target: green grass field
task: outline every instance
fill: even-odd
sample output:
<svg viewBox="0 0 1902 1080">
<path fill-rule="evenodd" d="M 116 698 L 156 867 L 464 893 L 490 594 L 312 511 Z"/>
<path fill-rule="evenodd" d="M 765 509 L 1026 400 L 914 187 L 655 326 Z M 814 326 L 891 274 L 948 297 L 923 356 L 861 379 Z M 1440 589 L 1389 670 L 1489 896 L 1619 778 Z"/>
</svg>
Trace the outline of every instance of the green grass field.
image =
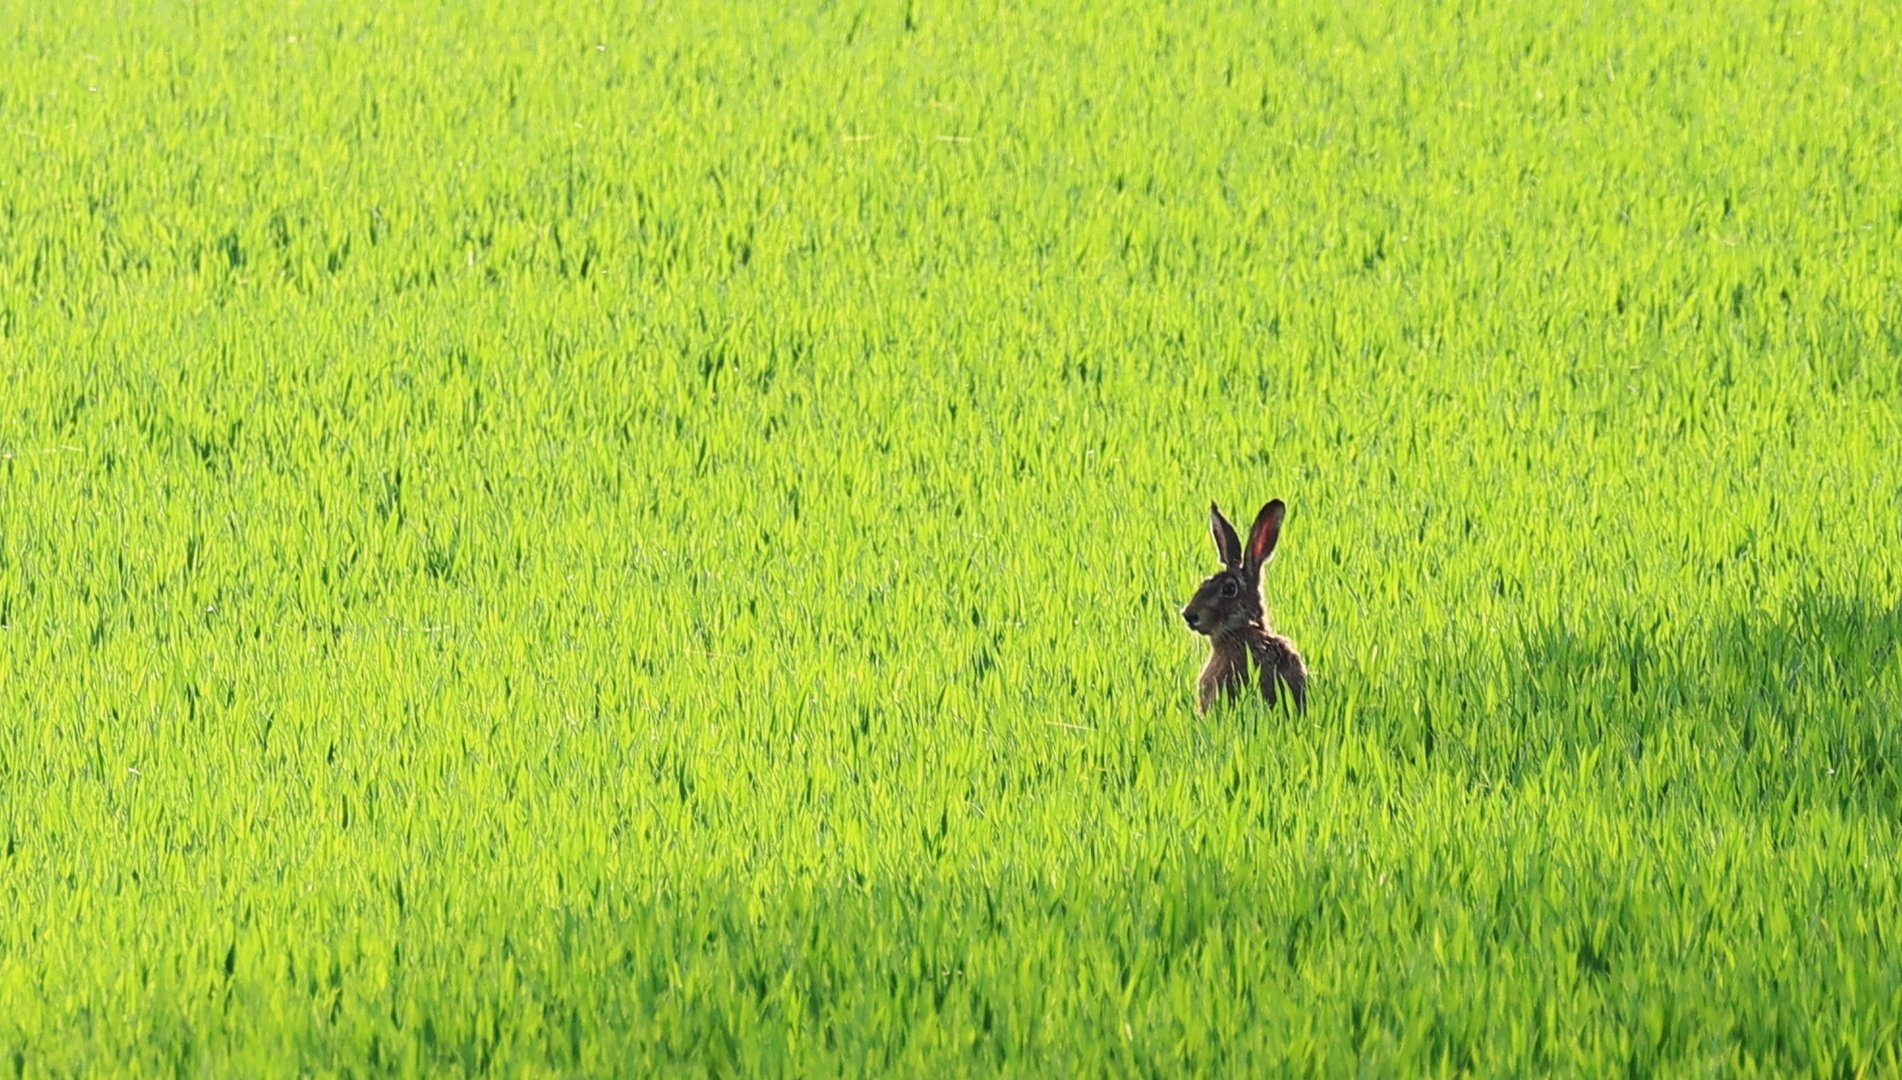
<svg viewBox="0 0 1902 1080">
<path fill-rule="evenodd" d="M 763 5 L 246 4 L 0 4 L 0 1074 L 1252 1074 L 1895 1075 L 1902 1055 L 1902 10 L 1889 3 L 1291 5 L 1187 8 L 824 3 L 790 15 Z M 1191 682 L 1206 650 L 1175 612 L 1216 561 L 1205 527 L 1212 498 L 1244 522 L 1271 495 L 1292 508 L 1265 594 L 1314 670 L 1305 716 L 1245 704 L 1196 716 Z"/>
</svg>

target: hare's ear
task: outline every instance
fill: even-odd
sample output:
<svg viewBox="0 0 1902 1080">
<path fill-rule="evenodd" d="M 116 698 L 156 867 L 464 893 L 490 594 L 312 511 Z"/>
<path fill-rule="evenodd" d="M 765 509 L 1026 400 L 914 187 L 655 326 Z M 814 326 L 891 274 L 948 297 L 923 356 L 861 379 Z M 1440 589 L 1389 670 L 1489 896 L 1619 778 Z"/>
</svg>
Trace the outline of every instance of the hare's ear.
<svg viewBox="0 0 1902 1080">
<path fill-rule="evenodd" d="M 1240 541 L 1234 528 L 1222 514 L 1216 504 L 1211 503 L 1211 516 L 1210 531 L 1220 558 L 1226 567 L 1238 567 L 1242 559 L 1242 549 Z"/>
<path fill-rule="evenodd" d="M 1246 555 L 1247 566 L 1258 568 L 1267 562 L 1275 548 L 1285 513 L 1285 504 L 1279 499 L 1274 499 L 1262 507 L 1251 528 Z"/>
</svg>

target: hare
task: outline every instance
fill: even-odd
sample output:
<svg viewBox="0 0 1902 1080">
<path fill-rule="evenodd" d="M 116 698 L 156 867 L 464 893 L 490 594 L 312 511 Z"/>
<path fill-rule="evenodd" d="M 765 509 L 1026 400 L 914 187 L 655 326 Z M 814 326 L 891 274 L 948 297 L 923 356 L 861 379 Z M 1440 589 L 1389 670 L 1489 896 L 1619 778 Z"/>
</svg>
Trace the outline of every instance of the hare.
<svg viewBox="0 0 1902 1080">
<path fill-rule="evenodd" d="M 1260 693 L 1271 705 L 1277 703 L 1277 682 L 1286 686 L 1297 712 L 1305 709 L 1306 666 L 1291 641 L 1271 630 L 1261 600 L 1261 571 L 1275 550 L 1286 507 L 1279 498 L 1263 505 L 1252 526 L 1245 549 L 1218 507 L 1211 503 L 1211 532 L 1224 569 L 1204 580 L 1181 614 L 1190 629 L 1210 638 L 1211 655 L 1198 680 L 1199 711 L 1206 712 L 1218 697 L 1232 697 L 1243 691 L 1251 658 L 1258 671 Z"/>
</svg>

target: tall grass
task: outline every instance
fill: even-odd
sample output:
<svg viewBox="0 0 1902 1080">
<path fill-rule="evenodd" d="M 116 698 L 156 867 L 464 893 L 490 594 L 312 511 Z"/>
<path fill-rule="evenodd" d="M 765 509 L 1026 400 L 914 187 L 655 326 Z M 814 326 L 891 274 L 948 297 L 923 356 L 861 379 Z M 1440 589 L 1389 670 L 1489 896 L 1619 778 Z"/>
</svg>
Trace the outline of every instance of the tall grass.
<svg viewBox="0 0 1902 1080">
<path fill-rule="evenodd" d="M 18 1073 L 368 1071 L 944 1073 L 1879 1073 L 1900 1070 L 1902 494 L 1902 19 L 1891 4 L 1074 6 L 423 4 L 52 6 L 0 1 L 0 987 L 0 1065 Z M 1174 613 L 1213 558 L 1203 526 L 1210 498 L 1244 515 L 1272 494 L 1292 506 L 1267 601 L 1316 672 L 1306 716 L 1191 709 L 1200 646 Z"/>
</svg>

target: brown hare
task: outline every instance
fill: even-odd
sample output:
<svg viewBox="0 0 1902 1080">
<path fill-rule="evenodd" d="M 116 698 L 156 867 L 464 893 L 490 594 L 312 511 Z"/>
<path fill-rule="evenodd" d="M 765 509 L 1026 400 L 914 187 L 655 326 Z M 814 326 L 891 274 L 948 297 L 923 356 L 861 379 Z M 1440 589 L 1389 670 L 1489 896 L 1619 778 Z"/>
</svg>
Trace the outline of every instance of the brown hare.
<svg viewBox="0 0 1902 1080">
<path fill-rule="evenodd" d="M 1261 600 L 1261 571 L 1274 552 L 1285 513 L 1285 504 L 1277 498 L 1263 506 L 1252 525 L 1246 549 L 1217 506 L 1211 503 L 1211 533 L 1225 568 L 1204 581 L 1181 613 L 1189 628 L 1210 638 L 1211 655 L 1198 680 L 1199 710 L 1205 712 L 1219 698 L 1239 695 L 1246 683 L 1251 658 L 1258 674 L 1260 692 L 1271 705 L 1278 701 L 1277 683 L 1285 685 L 1297 711 L 1305 711 L 1306 666 L 1291 641 L 1271 630 Z"/>
</svg>

